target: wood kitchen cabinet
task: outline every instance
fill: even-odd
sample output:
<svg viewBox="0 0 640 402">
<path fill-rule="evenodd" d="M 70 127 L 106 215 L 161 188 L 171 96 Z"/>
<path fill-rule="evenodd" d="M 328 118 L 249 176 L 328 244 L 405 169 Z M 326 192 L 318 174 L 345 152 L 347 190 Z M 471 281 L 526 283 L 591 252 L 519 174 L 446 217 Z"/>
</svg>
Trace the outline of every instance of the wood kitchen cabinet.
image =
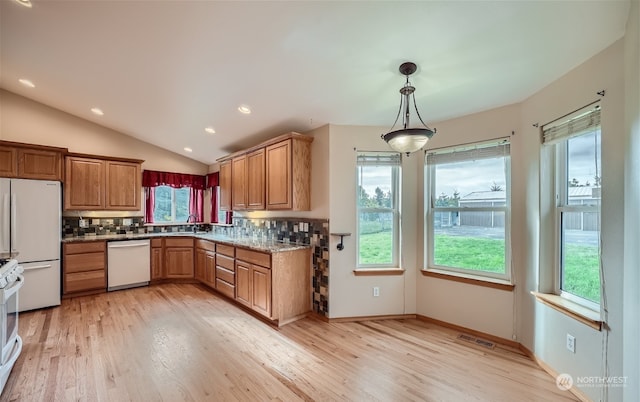
<svg viewBox="0 0 640 402">
<path fill-rule="evenodd" d="M 245 154 L 232 159 L 231 177 L 232 177 L 231 183 L 232 205 L 232 210 L 243 210 L 247 209 L 247 164 L 246 166 L 247 159 Z"/>
<path fill-rule="evenodd" d="M 196 241 L 195 258 L 195 279 L 215 289 L 215 269 L 216 271 L 215 260 L 216 256 L 215 253 L 215 243 L 207 240 L 197 239 Z"/>
<path fill-rule="evenodd" d="M 266 147 L 266 210 L 310 210 L 311 150 L 311 139 L 304 136 L 296 136 Z"/>
<path fill-rule="evenodd" d="M 182 279 L 194 278 L 194 242 L 193 238 L 164 238 L 165 244 L 163 260 L 166 276 L 164 277 L 171 279 Z"/>
<path fill-rule="evenodd" d="M 221 210 L 229 211 L 232 210 L 232 160 L 228 160 L 220 163 L 219 178 L 220 191 L 219 208 Z"/>
<path fill-rule="evenodd" d="M 163 240 L 158 238 L 159 239 L 151 239 L 151 254 L 150 258 L 151 266 L 151 280 L 165 279 L 166 275 L 164 268 L 163 259 L 164 250 L 163 249 Z"/>
<path fill-rule="evenodd" d="M 102 159 L 74 154 L 65 157 L 65 210 L 140 210 L 142 189 L 141 184 L 141 160 Z"/>
<path fill-rule="evenodd" d="M 246 155 L 246 168 L 247 172 L 246 185 L 246 208 L 249 210 L 265 210 L 265 188 L 266 184 L 265 169 L 265 149 L 259 149 Z"/>
<path fill-rule="evenodd" d="M 311 254 L 310 249 L 304 249 L 280 252 L 273 254 L 236 247 L 236 273 L 235 277 L 236 295 L 236 301 L 240 303 L 281 326 L 304 316 L 311 310 Z"/>
<path fill-rule="evenodd" d="M 69 297 L 79 295 L 106 291 L 106 241 L 101 241 L 89 242 L 83 241 L 82 242 L 64 243 L 63 248 L 63 297 Z"/>
<path fill-rule="evenodd" d="M 62 181 L 62 162 L 64 153 L 68 150 L 64 148 L 60 148 L 4 141 L 0 141 L 0 177 L 7 177 L 58 181 Z"/>
<path fill-rule="evenodd" d="M 235 298 L 235 247 L 222 244 L 216 244 L 216 257 L 215 262 L 216 268 L 215 272 L 216 290 L 228 297 Z"/>
</svg>

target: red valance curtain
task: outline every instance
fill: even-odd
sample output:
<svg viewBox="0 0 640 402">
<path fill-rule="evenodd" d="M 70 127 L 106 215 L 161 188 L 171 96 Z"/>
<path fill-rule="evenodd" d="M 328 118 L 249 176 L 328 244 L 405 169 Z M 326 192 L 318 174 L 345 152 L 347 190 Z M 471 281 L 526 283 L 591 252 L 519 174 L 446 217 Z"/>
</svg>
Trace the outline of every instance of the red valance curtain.
<svg viewBox="0 0 640 402">
<path fill-rule="evenodd" d="M 194 189 L 203 190 L 205 189 L 206 176 L 158 171 L 143 170 L 142 186 L 145 187 L 169 186 L 175 188 L 189 187 Z"/>
<path fill-rule="evenodd" d="M 204 216 L 203 212 L 204 194 L 207 176 L 157 171 L 143 170 L 142 185 L 145 189 L 145 223 L 154 223 L 153 215 L 155 204 L 155 187 L 162 186 L 169 186 L 173 188 L 179 188 L 190 187 L 189 214 L 197 217 L 196 222 L 202 222 Z"/>
<path fill-rule="evenodd" d="M 215 187 L 219 186 L 219 172 L 213 172 L 215 173 L 210 173 L 206 176 L 207 188 Z"/>
</svg>

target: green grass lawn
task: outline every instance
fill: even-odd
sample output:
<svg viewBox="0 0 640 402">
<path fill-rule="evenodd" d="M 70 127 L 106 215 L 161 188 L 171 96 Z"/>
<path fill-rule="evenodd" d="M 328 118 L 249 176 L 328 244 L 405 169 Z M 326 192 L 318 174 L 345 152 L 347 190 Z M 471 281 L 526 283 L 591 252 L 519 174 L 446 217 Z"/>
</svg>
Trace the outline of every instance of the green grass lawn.
<svg viewBox="0 0 640 402">
<path fill-rule="evenodd" d="M 504 273 L 504 240 L 469 237 L 442 235 L 436 235 L 435 239 L 436 253 L 434 257 L 436 265 L 457 267 L 491 272 Z M 600 296 L 600 285 L 598 258 L 598 248 L 594 246 L 575 245 L 570 244 L 566 245 L 565 267 L 565 284 L 565 290 L 595 302 L 599 302 Z M 392 249 L 391 244 L 392 235 L 391 231 L 387 231 L 361 235 L 360 252 L 360 264 L 391 263 L 392 259 L 391 253 Z"/>
</svg>

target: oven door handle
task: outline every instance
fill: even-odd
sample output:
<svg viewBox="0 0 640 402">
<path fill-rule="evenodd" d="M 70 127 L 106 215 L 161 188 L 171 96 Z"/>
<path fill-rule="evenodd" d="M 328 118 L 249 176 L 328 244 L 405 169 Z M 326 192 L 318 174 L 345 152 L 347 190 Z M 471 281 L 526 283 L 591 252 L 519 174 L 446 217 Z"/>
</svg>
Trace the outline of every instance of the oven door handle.
<svg viewBox="0 0 640 402">
<path fill-rule="evenodd" d="M 24 276 L 22 275 L 18 275 L 16 281 L 15 281 L 8 287 L 3 289 L 3 293 L 4 297 L 3 303 L 6 303 L 24 284 Z"/>
</svg>

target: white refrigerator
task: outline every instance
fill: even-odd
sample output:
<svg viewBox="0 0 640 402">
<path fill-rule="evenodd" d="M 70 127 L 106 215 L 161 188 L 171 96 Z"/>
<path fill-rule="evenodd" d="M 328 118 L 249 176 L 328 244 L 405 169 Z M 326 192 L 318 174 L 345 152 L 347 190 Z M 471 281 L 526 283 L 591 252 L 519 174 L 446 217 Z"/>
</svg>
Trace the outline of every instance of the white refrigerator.
<svg viewBox="0 0 640 402">
<path fill-rule="evenodd" d="M 19 293 L 19 311 L 23 311 L 52 306 L 60 305 L 60 293 L 61 201 L 61 182 L 51 181 L 0 178 L 0 252 L 18 252 L 17 260 L 24 269 L 25 282 Z"/>
</svg>

